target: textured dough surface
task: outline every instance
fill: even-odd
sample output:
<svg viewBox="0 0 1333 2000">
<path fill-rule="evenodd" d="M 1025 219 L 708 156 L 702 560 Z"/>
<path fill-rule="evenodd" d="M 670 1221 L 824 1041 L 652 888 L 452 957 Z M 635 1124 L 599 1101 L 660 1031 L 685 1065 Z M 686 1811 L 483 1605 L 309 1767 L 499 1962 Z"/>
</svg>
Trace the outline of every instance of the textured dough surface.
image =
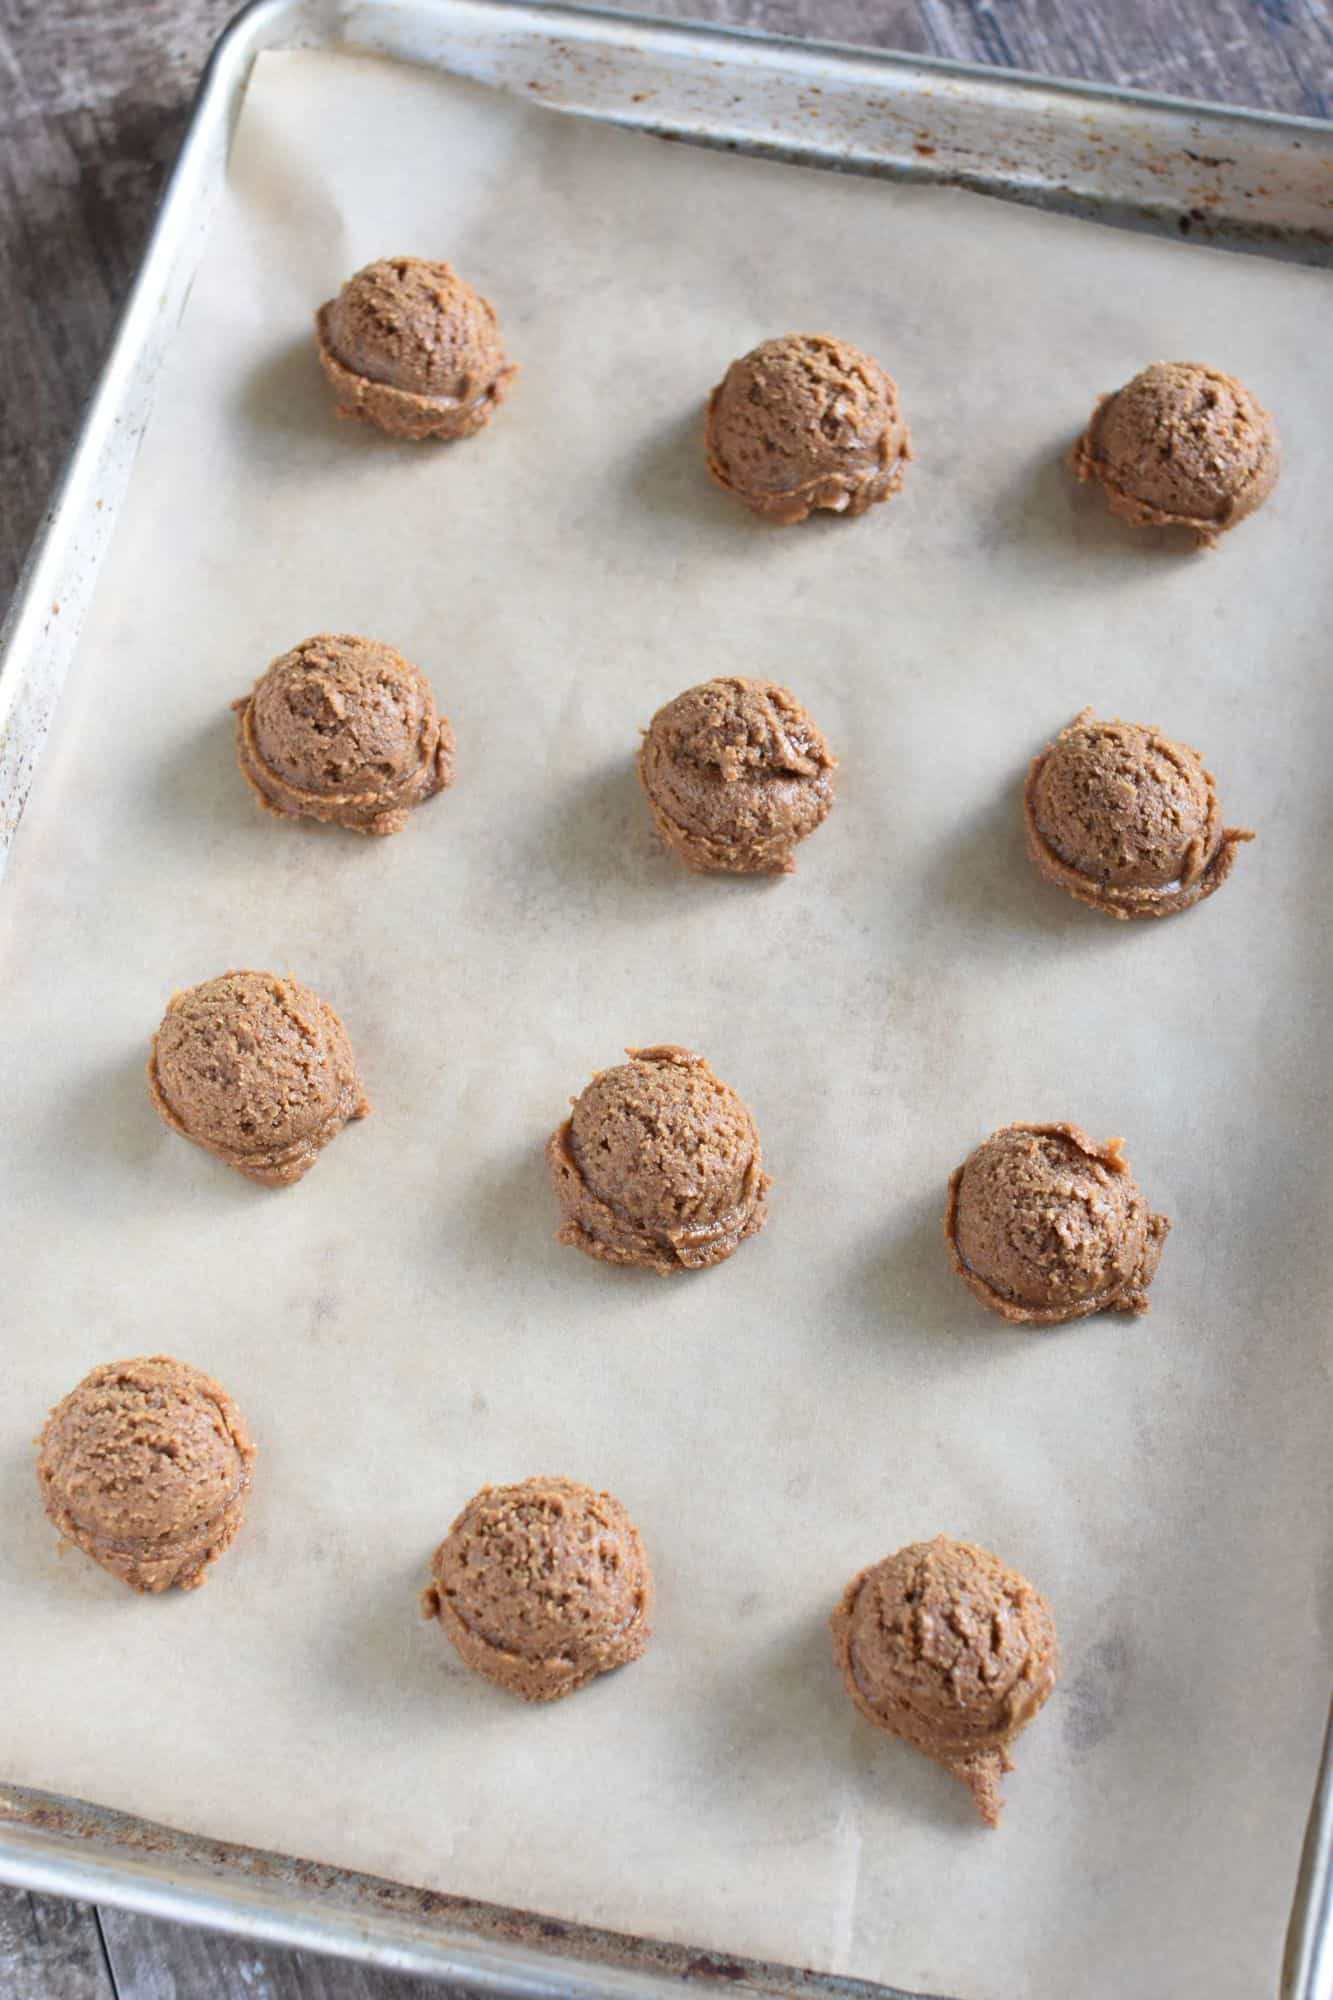
<svg viewBox="0 0 1333 2000">
<path fill-rule="evenodd" d="M 733 363 L 710 397 L 705 422 L 705 453 L 712 477 L 751 509 L 780 524 L 797 524 L 818 508 L 857 515 L 899 491 L 912 445 L 901 414 L 897 385 L 872 356 L 829 335 L 792 335 L 766 341 Z"/>
<path fill-rule="evenodd" d="M 461 1512 L 434 1556 L 431 1581 L 420 1599 L 424 1617 L 437 1619 L 462 1659 L 474 1671 L 525 1700 L 543 1703 L 567 1695 L 597 1676 L 640 1657 L 650 1635 L 652 1577 L 637 1529 L 621 1504 L 610 1495 L 565 1479 L 533 1478 L 514 1486 L 483 1488 Z"/>
<path fill-rule="evenodd" d="M 934 1760 L 967 1785 L 987 1825 L 998 1825 L 1001 1813 L 1000 1778 L 1013 1767 L 1009 1746 L 1049 1699 L 1059 1674 L 1059 1649 L 1049 1605 L 1033 1585 L 986 1550 L 941 1535 L 927 1543 L 910 1545 L 863 1571 L 849 1583 L 831 1621 L 834 1649 L 851 1701 L 868 1720 Z"/>
<path fill-rule="evenodd" d="M 1104 1311 L 1147 1312 L 1148 1294 L 1171 1222 L 1152 1213 L 1123 1158 L 1118 1138 L 1099 1146 L 1077 1126 L 1014 1124 L 999 1130 L 978 1146 L 951 1178 L 944 1230 L 955 1269 L 983 1303 L 1009 1321 L 1054 1324 Z"/>
<path fill-rule="evenodd" d="M 148 1068 L 149 1091 L 157 1111 L 171 1127 L 261 1184 L 284 1185 L 299 1180 L 345 1123 L 369 1112 L 343 1025 L 335 1011 L 316 994 L 293 979 L 255 970 L 235 970 L 173 995 L 153 1041 Z"/>
<path fill-rule="evenodd" d="M 639 773 L 661 839 L 687 866 L 704 871 L 740 873 L 792 872 L 794 848 L 821 824 L 833 805 L 835 757 L 807 712 L 790 691 L 771 682 L 724 676 L 686 690 L 657 712 L 646 732 L 638 760 Z"/>
<path fill-rule="evenodd" d="M 401 831 L 414 807 L 451 783 L 455 739 L 448 719 L 439 715 L 428 677 L 388 645 L 352 634 L 321 634 L 305 640 L 273 661 L 250 695 L 235 702 L 238 761 L 260 804 L 278 816 L 314 818 L 377 836 Z"/>
<path fill-rule="evenodd" d="M 1033 759 L 1023 802 L 1029 854 L 1044 876 L 1087 905 L 1121 919 L 1175 915 L 1211 895 L 1230 875 L 1239 846 L 1254 837 L 1247 829 L 1224 827 L 1214 779 L 1195 751 L 1152 727 L 1120 721 L 1101 721 L 1087 708 Z"/>
<path fill-rule="evenodd" d="M 769 1182 L 752 1113 L 737 1093 L 715 1076 L 705 1059 L 672 1045 L 629 1051 L 630 1061 L 597 1074 L 575 1102 L 573 1112 L 548 1142 L 547 1157 L 562 1215 L 556 1239 L 602 1261 L 653 1268 L 663 1274 L 709 1267 L 730 1257 L 742 1241 L 764 1226 Z"/>
<path fill-rule="evenodd" d="M 493 307 L 446 264 L 412 257 L 377 260 L 356 273 L 315 316 L 320 360 L 335 395 L 339 415 L 366 419 L 390 435 L 411 440 L 433 437 L 446 440 L 466 436 L 483 427 L 508 392 L 517 369 L 506 359 Z"/>
<path fill-rule="evenodd" d="M 174 1587 L 190 1590 L 206 1580 L 207 1566 L 227 1548 L 241 1527 L 256 1451 L 241 1413 L 221 1385 L 189 1364 L 161 1355 L 95 1367 L 51 1412 L 41 1435 L 37 1472 L 46 1512 L 63 1536 L 135 1590 L 155 1593 Z"/>
<path fill-rule="evenodd" d="M 1111 511 L 1135 526 L 1182 526 L 1192 531 L 1198 546 L 1213 546 L 1219 535 L 1256 510 L 1271 493 L 1280 472 L 1281 452 L 1274 421 L 1244 385 L 1228 374 L 1196 363 L 1155 362 L 1097 404 L 1088 427 L 1073 449 L 1072 462 L 1078 479 L 1099 481 Z"/>
</svg>

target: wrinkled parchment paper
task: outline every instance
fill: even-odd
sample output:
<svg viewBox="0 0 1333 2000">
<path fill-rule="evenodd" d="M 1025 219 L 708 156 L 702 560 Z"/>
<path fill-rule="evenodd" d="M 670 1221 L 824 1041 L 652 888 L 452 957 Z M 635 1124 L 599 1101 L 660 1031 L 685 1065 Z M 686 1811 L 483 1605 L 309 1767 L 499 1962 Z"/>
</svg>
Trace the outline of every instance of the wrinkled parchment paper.
<svg viewBox="0 0 1333 2000">
<path fill-rule="evenodd" d="M 6 1322 L 0 1517 L 2 1774 L 225 1837 L 569 1917 L 980 1999 L 1270 1992 L 1316 1759 L 1328 1671 L 1329 976 L 1330 577 L 1326 504 L 1333 412 L 1330 277 L 1025 213 L 980 199 L 787 169 L 601 130 L 422 71 L 303 54 L 261 58 L 237 133 L 229 197 L 197 278 L 0 904 Z M 1066 1653 L 1061 1688 L 1020 1746 L 1003 1829 L 987 1834 L 955 1782 L 857 1720 L 833 1670 L 825 1619 L 855 1568 L 940 1528 L 990 1545 L 1047 1591 Z M 47 1408 L 96 1361 L 166 1348 L 220 1375 L 263 1446 L 249 1524 L 202 1594 L 144 1602 L 57 1542 L 37 1506 L 31 1441 Z M 754 1105 L 775 1183 L 769 1229 L 713 1274 L 670 1282 L 605 1270 L 556 1247 L 541 1147 L 571 1094 L 630 1042 L 697 1046 Z M 542 1470 L 610 1487 L 640 1522 L 661 1591 L 644 1662 L 545 1712 L 467 1677 L 414 1606 L 433 1545 L 473 1488 Z M 939 1223 L 948 1171 L 993 1126 L 1060 1116 L 1124 1138 L 1148 1196 L 1176 1219 L 1148 1318 L 1016 1332 L 987 1317 L 947 1270 Z M 173 987 L 242 965 L 294 970 L 342 1010 L 375 1106 L 292 1192 L 258 1190 L 162 1128 L 144 1094 L 146 1042 Z M 1027 758 L 1086 702 L 1165 726 L 1208 755 L 1230 820 L 1261 830 L 1222 895 L 1178 921 L 1118 927 L 1040 883 L 1023 857 L 1017 800 Z M 428 669 L 459 737 L 456 787 L 382 844 L 262 817 L 234 767 L 229 706 L 275 653 L 320 628 L 380 635 Z M 707 483 L 698 442 L 701 401 L 734 353 L 786 329 L 837 329 L 897 375 L 918 451 L 901 498 L 860 521 L 768 529 Z M 692 879 L 658 849 L 630 767 L 639 727 L 684 684 L 734 670 L 793 684 L 843 756 L 837 811 L 781 882 Z M 1154 356 L 1199 356 L 1240 373 L 1279 416 L 1288 462 L 1274 501 L 1211 557 L 1132 534 L 1069 481 L 1061 457 L 1096 395 Z M 488 432 L 450 449 L 398 446 L 334 419 L 311 349 L 311 310 L 364 260 L 405 251 L 444 255 L 495 300 L 522 377 Z"/>
</svg>

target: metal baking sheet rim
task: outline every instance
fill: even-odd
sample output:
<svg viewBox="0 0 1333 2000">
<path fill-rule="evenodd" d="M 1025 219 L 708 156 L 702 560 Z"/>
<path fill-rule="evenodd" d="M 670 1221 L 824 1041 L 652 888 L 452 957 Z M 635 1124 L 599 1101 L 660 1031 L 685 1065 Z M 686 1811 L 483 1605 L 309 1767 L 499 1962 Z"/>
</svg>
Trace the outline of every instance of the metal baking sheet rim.
<svg viewBox="0 0 1333 2000">
<path fill-rule="evenodd" d="M 0 631 L 0 871 L 14 837 L 152 404 L 159 364 L 172 339 L 222 191 L 229 143 L 255 56 L 266 50 L 315 47 L 429 63 L 536 95 L 554 108 L 680 138 L 839 169 L 940 182 L 1124 224 L 1321 264 L 1333 263 L 1333 126 L 938 62 L 569 7 L 468 0 L 253 0 L 225 32 L 210 58 L 152 235 L 79 436 Z M 0 1880 L 451 1981 L 469 1991 L 556 2000 L 556 1996 L 651 1996 L 685 1984 L 701 1992 L 910 1998 L 897 1989 L 691 1950 L 434 1894 L 333 1868 L 187 1835 L 94 1806 L 0 1783 Z M 1301 1859 L 1281 1975 L 1281 2000 L 1333 2000 L 1333 1714 Z"/>
</svg>

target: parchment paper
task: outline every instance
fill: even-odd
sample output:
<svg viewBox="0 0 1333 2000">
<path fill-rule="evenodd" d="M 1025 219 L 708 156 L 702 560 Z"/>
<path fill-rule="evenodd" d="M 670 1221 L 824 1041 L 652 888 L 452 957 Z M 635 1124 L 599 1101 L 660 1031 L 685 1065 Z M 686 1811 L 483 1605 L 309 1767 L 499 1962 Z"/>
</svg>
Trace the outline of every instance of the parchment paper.
<svg viewBox="0 0 1333 2000">
<path fill-rule="evenodd" d="M 197 279 L 0 905 L 7 1329 L 0 1449 L 4 1775 L 231 1838 L 544 1911 L 980 1999 L 1272 1991 L 1319 1737 L 1328 1666 L 1329 918 L 1330 581 L 1327 504 L 1333 388 L 1329 276 L 1109 232 L 968 197 L 816 175 L 591 128 L 426 72 L 302 54 L 261 58 L 236 139 L 229 200 Z M 1062 1687 L 1020 1746 L 1003 1829 L 986 1833 L 959 1785 L 857 1720 L 833 1670 L 825 1618 L 855 1568 L 940 1528 L 990 1545 L 1047 1591 L 1066 1653 Z M 164 1348 L 217 1372 L 246 1409 L 263 1449 L 248 1526 L 201 1594 L 142 1601 L 57 1541 L 39 1511 L 31 1442 L 46 1409 L 95 1361 Z M 656 1636 L 643 1663 L 543 1712 L 467 1677 L 414 1606 L 433 1545 L 473 1488 L 538 1470 L 609 1486 L 638 1519 L 660 1580 Z M 571 1094 L 631 1042 L 694 1045 L 754 1104 L 775 1182 L 770 1227 L 721 1270 L 671 1283 L 608 1271 L 556 1247 L 541 1147 Z M 947 1270 L 939 1226 L 948 1171 L 992 1127 L 1018 1117 L 1068 1117 L 1125 1139 L 1142 1186 L 1175 1220 L 1149 1318 L 1018 1333 L 985 1316 Z M 163 1129 L 144 1095 L 146 1043 L 171 990 L 236 964 L 295 970 L 341 1009 L 376 1106 L 293 1192 L 259 1191 Z M 1018 789 L 1028 757 L 1084 703 L 1165 726 L 1208 754 L 1230 819 L 1261 830 L 1217 899 L 1169 924 L 1117 927 L 1037 881 L 1022 854 Z M 382 844 L 261 817 L 234 767 L 229 703 L 280 649 L 321 628 L 381 635 L 428 669 L 459 737 L 456 787 Z M 918 453 L 901 498 L 862 521 L 767 529 L 708 485 L 697 440 L 702 400 L 731 357 L 772 331 L 830 327 L 874 351 L 899 378 Z M 736 669 L 794 684 L 843 756 L 839 805 L 788 881 L 692 879 L 658 849 L 630 767 L 639 727 L 681 686 Z M 1240 373 L 1279 414 L 1288 462 L 1273 502 L 1211 558 L 1131 534 L 1070 483 L 1061 456 L 1096 395 L 1154 356 L 1200 356 Z M 447 256 L 496 302 L 522 377 L 489 431 L 453 449 L 401 447 L 334 419 L 311 349 L 311 310 L 364 260 L 405 250 Z"/>
</svg>

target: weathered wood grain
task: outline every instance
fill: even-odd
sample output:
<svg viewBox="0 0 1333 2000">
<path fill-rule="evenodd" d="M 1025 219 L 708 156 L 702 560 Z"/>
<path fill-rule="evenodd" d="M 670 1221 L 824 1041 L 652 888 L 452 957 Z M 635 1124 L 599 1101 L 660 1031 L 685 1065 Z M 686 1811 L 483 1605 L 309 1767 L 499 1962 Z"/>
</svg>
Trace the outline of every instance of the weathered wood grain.
<svg viewBox="0 0 1333 2000">
<path fill-rule="evenodd" d="M 73 2000 L 114 2000 L 115 1992 L 103 1945 L 96 1912 L 86 1905 L 30 1895 L 25 1891 L 0 1886 L 0 1993 L 8 2000 Z M 390 2000 L 385 1994 L 375 2000 Z"/>
<path fill-rule="evenodd" d="M 110 1910 L 100 1914 L 117 2000 L 234 2000 L 344 2000 L 449 2000 L 460 1992 L 455 1987 L 399 1974 L 384 1973 L 307 1953 L 296 1953 Z M 0 1958 L 0 1987 L 3 1991 L 3 1962 Z"/>
<path fill-rule="evenodd" d="M 1316 117 L 1333 116 L 1333 11 L 1325 0 L 708 0 L 660 0 L 648 11 L 683 18 L 710 18 L 746 26 L 1002 65 L 1059 77 L 1115 83 L 1156 92 L 1242 104 Z"/>
<path fill-rule="evenodd" d="M 192 90 L 209 47 L 238 0 L 0 0 L 0 353 L 0 609 L 6 600 L 90 389 L 143 242 L 164 172 L 183 129 Z M 642 11 L 926 53 L 1324 118 L 1333 115 L 1333 0 L 642 0 Z M 450 1989 L 134 1917 L 80 1906 L 0 1889 L 0 1994 L 15 2000 L 426 2000 Z"/>
</svg>

